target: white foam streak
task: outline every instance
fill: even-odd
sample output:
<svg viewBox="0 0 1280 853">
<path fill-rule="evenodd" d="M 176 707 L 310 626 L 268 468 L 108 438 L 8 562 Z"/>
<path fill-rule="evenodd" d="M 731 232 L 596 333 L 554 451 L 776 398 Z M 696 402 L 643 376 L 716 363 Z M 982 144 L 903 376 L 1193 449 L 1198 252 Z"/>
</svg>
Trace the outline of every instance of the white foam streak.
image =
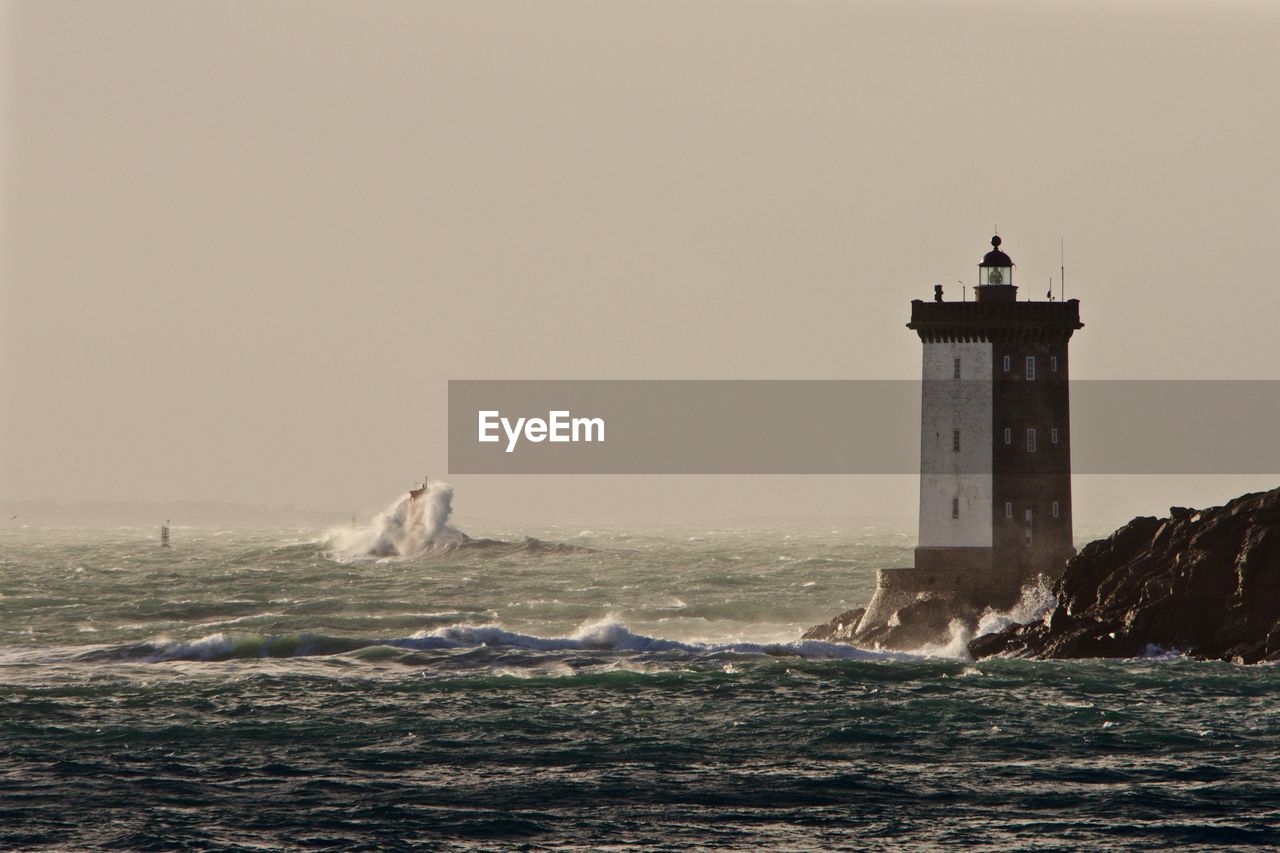
<svg viewBox="0 0 1280 853">
<path fill-rule="evenodd" d="M 237 650 L 236 641 L 222 631 L 190 642 L 178 642 L 168 641 L 162 638 L 153 643 L 155 650 L 150 659 L 156 661 L 181 660 L 213 660 L 232 656 Z"/>
</svg>

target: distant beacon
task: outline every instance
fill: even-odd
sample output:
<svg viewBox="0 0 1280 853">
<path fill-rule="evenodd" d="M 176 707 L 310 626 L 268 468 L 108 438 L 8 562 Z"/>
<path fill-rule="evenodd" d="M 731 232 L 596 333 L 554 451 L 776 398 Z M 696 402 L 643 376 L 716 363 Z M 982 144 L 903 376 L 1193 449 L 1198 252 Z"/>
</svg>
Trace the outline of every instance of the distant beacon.
<svg viewBox="0 0 1280 853">
<path fill-rule="evenodd" d="M 1074 549 L 1072 545 L 1068 343 L 1074 331 L 1081 328 L 1078 301 L 1017 301 L 1013 261 L 1002 249 L 997 235 L 979 266 L 975 301 L 943 301 L 941 287 L 935 287 L 934 301 L 913 300 L 909 328 L 917 332 L 923 344 L 919 534 L 913 569 L 881 569 L 875 595 L 858 630 L 885 623 L 897 609 L 927 592 L 972 607 L 1007 607 L 1017 600 L 1023 583 L 1039 574 L 1057 578 Z"/>
</svg>

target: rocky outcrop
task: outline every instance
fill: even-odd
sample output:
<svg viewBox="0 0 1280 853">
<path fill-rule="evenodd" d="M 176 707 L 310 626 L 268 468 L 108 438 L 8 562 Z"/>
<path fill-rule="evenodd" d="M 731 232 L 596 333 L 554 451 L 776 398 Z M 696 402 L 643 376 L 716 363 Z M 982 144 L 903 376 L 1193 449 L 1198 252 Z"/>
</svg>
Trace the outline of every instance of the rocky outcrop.
<svg viewBox="0 0 1280 853">
<path fill-rule="evenodd" d="M 1155 649 L 1176 650 L 1193 657 L 1249 663 L 1280 660 L 1280 489 L 1242 496 L 1221 507 L 1204 510 L 1171 507 L 1169 518 L 1137 517 L 1106 539 L 1092 542 L 1071 560 L 1053 589 L 1058 603 L 1043 619 L 974 639 L 969 648 L 975 658 L 995 655 L 1041 658 L 1134 657 Z"/>
<path fill-rule="evenodd" d="M 866 611 L 865 608 L 857 608 L 838 615 L 827 623 L 813 626 L 803 634 L 802 639 L 807 640 L 818 640 L 834 642 L 842 642 L 849 641 L 853 636 Z"/>
<path fill-rule="evenodd" d="M 911 651 L 949 645 L 960 636 L 972 636 L 987 615 L 1013 616 L 1029 592 L 1037 600 L 1043 599 L 1046 581 L 1038 576 L 1028 578 L 1021 572 L 975 571 L 971 572 L 927 570 L 915 568 L 888 568 L 878 570 L 876 590 L 866 608 L 846 612 L 825 624 L 812 627 L 804 634 L 804 638 L 850 643 L 863 648 Z"/>
<path fill-rule="evenodd" d="M 948 643 L 955 632 L 973 633 L 983 612 L 987 609 L 952 593 L 926 593 L 896 607 L 885 620 L 865 619 L 868 608 L 860 608 L 842 613 L 827 623 L 813 626 L 803 634 L 802 639 L 849 643 L 864 648 L 909 651 Z"/>
<path fill-rule="evenodd" d="M 971 636 L 985 607 L 953 593 L 929 594 L 925 593 L 896 609 L 886 622 L 863 623 L 851 638 L 851 642 L 864 648 L 910 651 L 945 645 L 950 639 L 954 630 Z"/>
</svg>

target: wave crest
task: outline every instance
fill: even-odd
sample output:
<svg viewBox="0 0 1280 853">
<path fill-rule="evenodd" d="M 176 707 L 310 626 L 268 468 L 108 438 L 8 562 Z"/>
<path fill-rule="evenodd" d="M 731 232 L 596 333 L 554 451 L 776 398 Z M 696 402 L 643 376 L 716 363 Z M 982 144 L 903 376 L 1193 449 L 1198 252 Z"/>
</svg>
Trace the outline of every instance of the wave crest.
<svg viewBox="0 0 1280 853">
<path fill-rule="evenodd" d="M 612 616 L 584 624 L 568 636 L 542 637 L 508 630 L 497 624 L 459 624 L 418 632 L 409 637 L 386 639 L 341 638 L 309 633 L 276 635 L 218 632 L 189 642 L 161 639 L 94 650 L 79 656 L 81 660 L 102 662 L 123 661 L 154 662 L 179 661 L 197 662 L 242 659 L 340 655 L 375 647 L 389 647 L 412 651 L 421 651 L 492 647 L 505 650 L 606 652 L 624 654 L 671 653 L 692 657 L 730 654 L 802 658 L 816 660 L 920 660 L 933 655 L 861 649 L 848 644 L 811 640 L 776 643 L 711 643 L 680 641 L 636 633 Z"/>
</svg>

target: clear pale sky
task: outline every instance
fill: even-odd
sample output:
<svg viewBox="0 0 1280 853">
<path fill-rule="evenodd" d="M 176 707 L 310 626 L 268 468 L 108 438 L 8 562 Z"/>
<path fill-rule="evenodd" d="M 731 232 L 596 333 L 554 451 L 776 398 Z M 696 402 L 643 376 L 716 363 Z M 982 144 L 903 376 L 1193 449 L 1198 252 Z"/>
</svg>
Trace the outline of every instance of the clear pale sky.
<svg viewBox="0 0 1280 853">
<path fill-rule="evenodd" d="M 4 2 L 0 331 L 0 499 L 225 500 L 339 509 L 379 507 L 425 472 L 445 476 L 445 387 L 449 378 L 911 378 L 919 375 L 920 341 L 905 328 L 911 298 L 929 298 L 933 283 L 970 283 L 996 224 L 1026 289 L 1043 295 L 1066 242 L 1067 296 L 1080 298 L 1086 328 L 1072 341 L 1075 378 L 1277 378 L 1280 103 L 1280 4 L 1204 3 L 466 2 Z M 474 477 L 455 477 L 457 515 L 550 521 L 662 521 L 739 516 L 876 514 L 915 517 L 914 478 Z M 1222 500 L 1278 478 L 1077 478 L 1075 516 L 1084 524 Z"/>
</svg>

